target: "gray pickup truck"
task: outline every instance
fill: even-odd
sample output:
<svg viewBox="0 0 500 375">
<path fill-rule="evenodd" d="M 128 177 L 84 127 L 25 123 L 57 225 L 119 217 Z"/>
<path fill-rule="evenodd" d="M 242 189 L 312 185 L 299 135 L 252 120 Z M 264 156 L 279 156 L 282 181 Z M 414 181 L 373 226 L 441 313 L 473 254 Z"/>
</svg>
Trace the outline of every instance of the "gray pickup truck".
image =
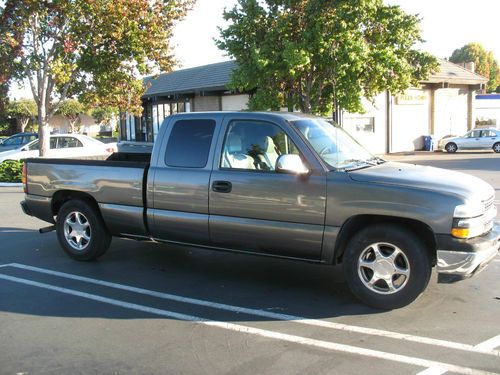
<svg viewBox="0 0 500 375">
<path fill-rule="evenodd" d="M 345 278 L 352 292 L 362 301 L 378 308 L 392 309 L 408 305 L 423 292 L 429 282 L 432 267 L 436 266 L 440 281 L 453 281 L 469 277 L 483 269 L 498 253 L 500 246 L 499 226 L 494 222 L 496 215 L 494 189 L 482 180 L 465 174 L 429 167 L 387 162 L 370 154 L 341 129 L 320 118 L 288 113 L 213 112 L 179 114 L 168 117 L 161 126 L 152 154 L 116 153 L 106 160 L 27 159 L 24 170 L 25 201 L 21 203 L 25 213 L 54 224 L 40 231 L 56 230 L 60 244 L 67 254 L 77 260 L 94 260 L 105 253 L 113 236 L 187 245 L 285 258 L 330 265 L 342 263 Z"/>
</svg>

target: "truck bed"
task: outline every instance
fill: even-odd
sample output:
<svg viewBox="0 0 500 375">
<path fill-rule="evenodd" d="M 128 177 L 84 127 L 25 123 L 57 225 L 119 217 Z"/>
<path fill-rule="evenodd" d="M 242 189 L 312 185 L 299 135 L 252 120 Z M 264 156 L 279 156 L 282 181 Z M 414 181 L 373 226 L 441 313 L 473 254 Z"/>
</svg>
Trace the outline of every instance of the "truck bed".
<svg viewBox="0 0 500 375">
<path fill-rule="evenodd" d="M 38 216 L 36 210 L 46 213 L 52 211 L 47 207 L 61 195 L 73 192 L 84 194 L 93 198 L 99 206 L 104 219 L 112 234 L 123 234 L 146 235 L 147 231 L 144 219 L 144 209 L 146 205 L 146 193 L 145 189 L 151 154 L 127 153 L 116 153 L 104 160 L 64 159 L 35 158 L 26 160 L 27 170 L 27 187 L 34 216 Z"/>
</svg>

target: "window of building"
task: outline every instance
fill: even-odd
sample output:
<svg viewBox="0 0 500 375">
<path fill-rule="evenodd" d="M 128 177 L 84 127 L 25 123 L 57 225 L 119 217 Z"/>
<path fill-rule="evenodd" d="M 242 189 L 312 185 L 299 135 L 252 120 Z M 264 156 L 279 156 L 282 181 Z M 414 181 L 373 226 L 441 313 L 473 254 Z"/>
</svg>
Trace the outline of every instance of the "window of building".
<svg viewBox="0 0 500 375">
<path fill-rule="evenodd" d="M 347 132 L 351 133 L 358 132 L 371 133 L 375 132 L 375 117 L 347 117 L 343 119 L 343 127 Z"/>
<path fill-rule="evenodd" d="M 165 163 L 169 166 L 174 167 L 197 168 L 203 168 L 206 166 L 215 128 L 215 121 L 211 120 L 179 120 L 174 124 L 170 134 L 166 150 Z"/>
<path fill-rule="evenodd" d="M 276 163 L 280 155 L 287 154 L 294 154 L 299 155 L 298 150 L 284 131 L 277 125 L 265 122 L 251 121 L 234 121 L 229 126 L 226 135 L 220 164 L 222 168 L 253 170 L 270 171 L 275 171 Z"/>
</svg>

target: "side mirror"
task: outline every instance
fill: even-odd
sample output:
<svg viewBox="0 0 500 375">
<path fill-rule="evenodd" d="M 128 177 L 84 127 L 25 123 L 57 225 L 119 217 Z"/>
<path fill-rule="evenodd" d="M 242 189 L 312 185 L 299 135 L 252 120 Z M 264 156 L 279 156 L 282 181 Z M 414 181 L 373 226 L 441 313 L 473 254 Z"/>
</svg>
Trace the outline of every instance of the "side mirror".
<svg viewBox="0 0 500 375">
<path fill-rule="evenodd" d="M 300 156 L 292 154 L 286 154 L 280 156 L 277 161 L 276 166 L 276 172 L 281 173 L 293 174 L 300 175 L 304 175 L 310 172 L 304 164 Z"/>
</svg>

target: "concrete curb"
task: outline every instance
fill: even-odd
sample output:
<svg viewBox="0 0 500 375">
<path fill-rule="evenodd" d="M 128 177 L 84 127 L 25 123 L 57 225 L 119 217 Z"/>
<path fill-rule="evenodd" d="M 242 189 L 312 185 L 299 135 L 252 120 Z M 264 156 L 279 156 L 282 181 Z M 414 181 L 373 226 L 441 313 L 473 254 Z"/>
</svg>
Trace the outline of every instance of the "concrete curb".
<svg viewBox="0 0 500 375">
<path fill-rule="evenodd" d="M 0 187 L 21 187 L 23 186 L 22 183 L 12 183 L 0 182 Z"/>
</svg>

